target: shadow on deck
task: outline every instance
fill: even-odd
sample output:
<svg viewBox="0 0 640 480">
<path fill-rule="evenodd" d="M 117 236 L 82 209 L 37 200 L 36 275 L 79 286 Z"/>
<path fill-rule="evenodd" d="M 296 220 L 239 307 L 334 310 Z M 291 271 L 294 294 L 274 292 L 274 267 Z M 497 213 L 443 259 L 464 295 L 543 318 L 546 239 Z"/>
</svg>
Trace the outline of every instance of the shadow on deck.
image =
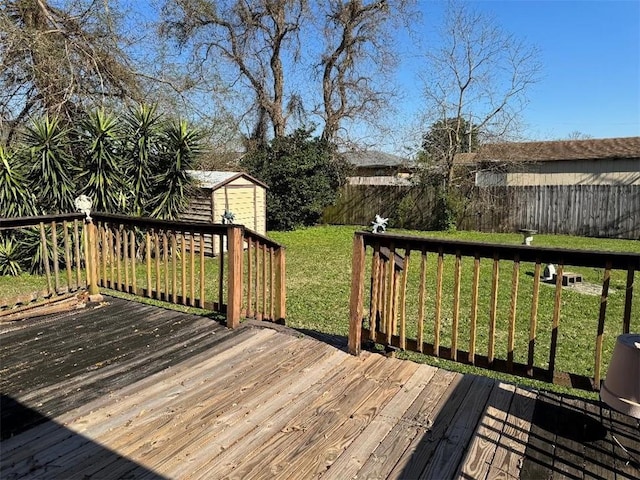
<svg viewBox="0 0 640 480">
<path fill-rule="evenodd" d="M 354 358 L 335 346 L 340 339 L 305 335 L 283 327 L 261 328 L 253 321 L 232 332 L 210 319 L 108 297 L 105 305 L 18 324 L 0 325 L 2 360 L 2 455 L 0 471 L 1 478 L 334 478 L 638 478 L 640 471 L 620 445 L 640 458 L 639 432 L 634 420 L 582 399 L 526 389 L 479 376 L 464 375 L 370 353 Z"/>
</svg>

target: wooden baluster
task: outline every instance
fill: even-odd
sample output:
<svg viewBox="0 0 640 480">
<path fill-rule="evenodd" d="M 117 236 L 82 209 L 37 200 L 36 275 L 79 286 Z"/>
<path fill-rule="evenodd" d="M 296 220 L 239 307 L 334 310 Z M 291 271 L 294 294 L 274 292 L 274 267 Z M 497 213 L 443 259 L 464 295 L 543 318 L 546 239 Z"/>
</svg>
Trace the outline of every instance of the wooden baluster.
<svg viewBox="0 0 640 480">
<path fill-rule="evenodd" d="M 168 238 L 167 231 L 163 231 L 162 238 L 162 244 L 163 256 L 162 260 L 163 266 L 163 272 L 164 286 L 163 293 L 162 297 L 164 301 L 169 302 L 169 242 Z"/>
<path fill-rule="evenodd" d="M 221 311 L 224 300 L 224 261 L 225 257 L 224 246 L 224 238 L 223 234 L 218 236 L 219 242 L 219 266 L 218 289 L 218 310 Z"/>
<path fill-rule="evenodd" d="M 136 237 L 135 232 L 132 228 L 129 233 L 130 238 L 129 242 L 130 246 L 131 272 L 131 288 L 130 292 L 138 296 L 137 285 L 136 257 Z"/>
<path fill-rule="evenodd" d="M 400 286 L 399 313 L 400 320 L 399 325 L 400 348 L 404 350 L 406 349 L 406 294 L 408 277 L 410 254 L 410 249 L 406 247 L 401 279 Z"/>
<path fill-rule="evenodd" d="M 470 313 L 470 332 L 469 349 L 468 362 L 473 365 L 475 364 L 475 354 L 477 338 L 478 299 L 480 266 L 480 258 L 477 252 L 474 256 L 473 278 L 472 285 L 471 312 Z"/>
<path fill-rule="evenodd" d="M 276 264 L 276 299 L 275 318 L 276 322 L 284 324 L 286 316 L 286 264 L 285 249 L 281 247 L 277 249 L 275 256 Z"/>
<path fill-rule="evenodd" d="M 53 295 L 53 286 L 51 278 L 51 274 L 48 256 L 48 249 L 46 236 L 44 223 L 40 222 L 40 229 L 41 251 L 41 257 L 45 271 L 45 274 L 47 282 L 47 287 L 48 295 Z"/>
<path fill-rule="evenodd" d="M 190 236 L 190 300 L 189 302 L 190 306 L 195 306 L 195 233 L 191 231 Z"/>
<path fill-rule="evenodd" d="M 271 280 L 270 281 L 271 288 L 270 289 L 270 320 L 275 322 L 275 307 L 276 289 L 275 266 L 275 252 L 274 247 L 270 247 L 269 252 L 269 271 Z"/>
<path fill-rule="evenodd" d="M 257 238 L 256 240 L 256 247 L 254 251 L 255 258 L 256 272 L 255 276 L 256 278 L 255 290 L 256 300 L 256 306 L 254 312 L 254 317 L 256 320 L 260 320 L 260 277 L 260 250 L 262 246 Z"/>
<path fill-rule="evenodd" d="M 452 319 L 452 326 L 451 349 L 450 358 L 455 361 L 457 360 L 458 334 L 459 326 L 460 297 L 461 281 L 461 255 L 458 250 L 455 255 L 454 280 L 453 314 Z"/>
<path fill-rule="evenodd" d="M 68 292 L 72 291 L 72 262 L 70 242 L 69 229 L 69 223 L 65 220 L 63 223 L 63 235 L 64 251 L 66 271 L 66 276 L 67 290 Z"/>
<path fill-rule="evenodd" d="M 122 285 L 122 268 L 121 270 L 122 244 L 121 233 L 122 225 L 118 225 L 114 230 L 115 239 L 115 256 L 117 277 L 117 281 L 115 289 L 121 291 L 123 290 Z"/>
<path fill-rule="evenodd" d="M 200 243 L 200 291 L 199 308 L 205 309 L 205 244 L 204 233 L 200 233 L 199 237 Z"/>
<path fill-rule="evenodd" d="M 630 266 L 627 271 L 627 276 L 625 292 L 625 303 L 623 317 L 623 326 L 622 333 L 625 334 L 631 333 L 630 332 L 631 311 L 633 296 L 634 272 L 634 267 Z"/>
<path fill-rule="evenodd" d="M 146 265 L 146 287 L 147 297 L 152 298 L 152 290 L 151 267 L 151 234 L 148 230 L 145 234 L 145 241 L 146 245 L 145 249 Z"/>
<path fill-rule="evenodd" d="M 267 246 L 263 244 L 262 251 L 262 283 L 263 287 L 262 304 L 262 320 L 267 316 Z"/>
<path fill-rule="evenodd" d="M 122 229 L 123 255 L 124 281 L 124 286 L 123 291 L 130 292 L 130 284 L 129 251 L 129 236 L 127 233 L 126 229 Z"/>
<path fill-rule="evenodd" d="M 534 373 L 534 361 L 536 338 L 538 305 L 539 301 L 539 293 L 541 270 L 541 264 L 539 259 L 536 259 L 534 270 L 534 276 L 530 320 L 529 341 L 527 367 L 527 374 L 532 377 Z"/>
<path fill-rule="evenodd" d="M 515 331 L 517 311 L 517 304 L 519 280 L 519 272 L 520 262 L 517 254 L 514 259 L 513 267 L 512 280 L 509 327 L 508 334 L 507 367 L 507 371 L 511 374 L 513 371 L 515 340 Z"/>
<path fill-rule="evenodd" d="M 181 266 L 181 283 L 182 305 L 187 305 L 188 292 L 187 291 L 187 274 L 186 251 L 186 239 L 183 231 L 180 234 Z"/>
<path fill-rule="evenodd" d="M 388 259 L 381 258 L 381 261 L 379 266 L 380 272 L 380 286 L 379 290 L 378 307 L 380 320 L 379 325 L 379 331 L 386 335 L 387 329 L 386 323 L 388 306 L 386 301 L 387 297 L 387 287 L 388 283 L 387 279 L 387 275 L 389 263 Z"/>
<path fill-rule="evenodd" d="M 102 269 L 102 277 L 100 283 L 101 286 L 108 287 L 113 287 L 112 283 L 108 283 L 107 269 L 110 247 L 110 241 L 109 233 L 107 229 L 107 225 L 103 222 L 99 222 L 98 233 L 96 240 L 96 247 L 99 251 L 100 258 L 100 262 Z"/>
<path fill-rule="evenodd" d="M 425 247 L 423 247 L 421 253 L 420 287 L 419 292 L 418 316 L 417 335 L 418 351 L 423 354 L 424 334 L 425 303 L 426 291 L 427 255 Z"/>
<path fill-rule="evenodd" d="M 436 288 L 434 323 L 434 355 L 438 358 L 440 355 L 440 337 L 441 315 L 443 280 L 443 276 L 444 256 L 443 251 L 440 247 L 438 254 L 437 261 Z"/>
<path fill-rule="evenodd" d="M 55 221 L 52 221 L 51 226 L 52 252 L 52 257 L 54 277 L 54 283 L 55 293 L 58 294 L 60 289 L 59 272 L 59 257 L 58 250 L 57 229 L 57 225 Z"/>
<path fill-rule="evenodd" d="M 554 301 L 550 350 L 549 358 L 548 381 L 552 383 L 554 382 L 554 378 L 556 357 L 559 325 L 560 319 L 563 271 L 563 265 L 562 263 L 558 265 L 556 273 L 556 283 Z"/>
<path fill-rule="evenodd" d="M 161 273 L 160 262 L 161 258 L 160 247 L 160 237 L 158 232 L 154 230 L 154 237 L 155 259 L 155 293 L 154 298 L 161 300 Z"/>
<path fill-rule="evenodd" d="M 178 289 L 177 280 L 177 246 L 176 233 L 172 231 L 171 236 L 171 250 L 170 252 L 171 256 L 172 274 L 171 297 L 171 303 L 177 303 L 177 287 Z"/>
<path fill-rule="evenodd" d="M 389 268 L 389 275 L 387 289 L 388 299 L 387 303 L 386 320 L 385 318 L 386 341 L 388 345 L 392 345 L 392 337 L 394 332 L 395 314 L 395 308 L 394 303 L 396 290 L 395 285 L 396 276 L 395 273 L 395 248 L 392 242 L 389 248 L 389 256 L 388 260 Z"/>
<path fill-rule="evenodd" d="M 596 341 L 595 357 L 594 376 L 594 386 L 595 390 L 600 390 L 602 355 L 602 350 L 604 335 L 604 329 L 608 296 L 612 266 L 611 261 L 607 261 L 605 268 L 600 303 L 598 326 Z"/>
<path fill-rule="evenodd" d="M 375 341 L 378 324 L 381 320 L 380 313 L 379 300 L 381 283 L 383 280 L 381 279 L 380 258 L 380 247 L 378 243 L 373 248 L 373 253 L 371 271 L 371 293 L 369 317 L 370 330 L 369 335 L 370 340 Z"/>
<path fill-rule="evenodd" d="M 247 299 L 246 318 L 253 318 L 252 311 L 252 285 L 253 281 L 252 276 L 252 245 L 253 243 L 250 237 L 247 240 Z"/>
<path fill-rule="evenodd" d="M 113 290 L 117 289 L 116 284 L 117 282 L 115 266 L 116 265 L 115 256 L 115 232 L 111 227 L 105 232 L 108 237 L 108 257 L 104 257 L 110 259 L 110 267 L 111 273 L 110 282 L 110 286 Z"/>
<path fill-rule="evenodd" d="M 492 282 L 490 306 L 490 321 L 489 328 L 488 351 L 488 360 L 489 366 L 492 366 L 495 356 L 495 335 L 497 314 L 498 302 L 499 276 L 499 258 L 497 254 L 495 254 L 493 263 Z"/>
<path fill-rule="evenodd" d="M 81 275 L 81 269 L 82 263 L 81 259 L 80 244 L 79 223 L 78 220 L 74 220 L 73 224 L 74 234 L 75 261 L 76 271 L 76 288 L 80 288 L 82 282 Z"/>
</svg>

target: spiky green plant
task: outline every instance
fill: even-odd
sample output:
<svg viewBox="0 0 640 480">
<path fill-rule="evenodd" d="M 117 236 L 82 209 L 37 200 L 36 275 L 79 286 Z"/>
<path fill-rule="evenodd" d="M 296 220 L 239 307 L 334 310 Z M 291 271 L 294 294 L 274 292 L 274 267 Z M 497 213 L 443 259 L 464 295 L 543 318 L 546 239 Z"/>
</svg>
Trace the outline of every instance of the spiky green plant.
<svg viewBox="0 0 640 480">
<path fill-rule="evenodd" d="M 161 117 L 157 112 L 156 105 L 146 105 L 142 104 L 132 109 L 123 117 L 125 131 L 124 158 L 127 182 L 130 186 L 132 197 L 131 213 L 139 216 L 149 212 L 145 211 L 152 189 L 152 180 L 159 151 L 158 145 L 161 138 Z"/>
<path fill-rule="evenodd" d="M 26 177 L 30 189 L 37 194 L 37 198 L 41 211 L 48 213 L 56 213 L 73 211 L 76 188 L 74 178 L 78 170 L 70 151 L 69 130 L 62 127 L 58 119 L 46 115 L 33 121 L 28 126 L 23 136 L 23 149 L 22 154 L 30 166 Z"/>
<path fill-rule="evenodd" d="M 4 236 L 0 235 L 0 276 L 3 275 L 18 276 L 22 271 L 20 264 L 20 256 L 18 246 L 18 244 L 13 236 Z"/>
<path fill-rule="evenodd" d="M 160 218 L 173 219 L 186 208 L 189 193 L 192 186 L 192 181 L 186 171 L 194 168 L 197 156 L 202 152 L 202 133 L 197 129 L 189 127 L 186 121 L 182 120 L 168 124 L 164 131 L 164 139 L 160 159 L 160 172 L 154 176 L 154 195 L 151 200 L 152 208 L 152 216 Z"/>
<path fill-rule="evenodd" d="M 0 216 L 5 217 L 17 217 L 34 215 L 38 212 L 35 206 L 35 198 L 33 194 L 27 186 L 27 182 L 24 173 L 25 169 L 13 151 L 0 144 Z"/>
<path fill-rule="evenodd" d="M 99 109 L 88 115 L 85 120 L 81 122 L 79 130 L 79 139 L 83 170 L 76 181 L 82 186 L 81 192 L 93 199 L 93 209 L 97 211 L 116 212 L 124 211 L 127 203 L 126 189 L 124 187 L 124 173 L 121 167 L 121 129 L 116 116 Z"/>
</svg>

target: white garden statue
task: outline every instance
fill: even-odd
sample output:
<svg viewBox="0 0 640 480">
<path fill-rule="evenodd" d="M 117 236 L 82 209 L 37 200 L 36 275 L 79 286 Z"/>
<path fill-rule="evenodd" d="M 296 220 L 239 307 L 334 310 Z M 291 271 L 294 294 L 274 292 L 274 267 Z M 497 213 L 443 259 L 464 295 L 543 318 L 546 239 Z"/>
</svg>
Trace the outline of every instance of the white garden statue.
<svg viewBox="0 0 640 480">
<path fill-rule="evenodd" d="M 92 202 L 91 198 L 85 195 L 81 195 L 76 197 L 74 203 L 77 210 L 86 215 L 86 220 L 91 221 L 90 213 L 92 206 Z"/>
<path fill-rule="evenodd" d="M 376 214 L 375 217 L 374 221 L 372 223 L 372 233 L 384 233 L 388 222 L 388 218 L 383 218 L 378 214 Z"/>
</svg>

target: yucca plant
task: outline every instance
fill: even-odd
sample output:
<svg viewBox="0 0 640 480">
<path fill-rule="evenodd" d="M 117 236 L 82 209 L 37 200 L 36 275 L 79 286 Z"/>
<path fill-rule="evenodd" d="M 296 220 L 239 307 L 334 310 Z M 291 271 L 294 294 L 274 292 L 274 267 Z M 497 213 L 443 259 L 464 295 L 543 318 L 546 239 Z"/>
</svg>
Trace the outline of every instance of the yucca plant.
<svg viewBox="0 0 640 480">
<path fill-rule="evenodd" d="M 58 119 L 46 115 L 31 122 L 23 136 L 23 148 L 21 153 L 24 159 L 30 166 L 26 176 L 29 187 L 36 195 L 41 211 L 49 213 L 56 213 L 73 211 L 76 192 L 74 178 L 77 173 L 78 169 L 70 152 L 70 142 L 67 129 L 62 127 Z"/>
<path fill-rule="evenodd" d="M 146 105 L 142 104 L 132 109 L 123 117 L 125 131 L 124 158 L 127 182 L 130 186 L 133 197 L 131 211 L 134 215 L 141 216 L 145 211 L 145 207 L 148 202 L 152 189 L 152 180 L 154 173 L 154 169 L 157 165 L 159 149 L 159 143 L 161 139 L 161 117 L 157 112 L 156 105 Z"/>
<path fill-rule="evenodd" d="M 34 215 L 38 212 L 35 206 L 35 197 L 28 187 L 25 175 L 24 174 L 25 168 L 13 151 L 0 144 L 0 216 L 5 217 L 17 217 Z"/>
<path fill-rule="evenodd" d="M 23 272 L 20 264 L 20 256 L 18 246 L 18 244 L 13 236 L 4 236 L 0 235 L 0 275 L 5 276 L 3 275 L 18 276 Z"/>
<path fill-rule="evenodd" d="M 81 122 L 78 133 L 80 148 L 82 173 L 78 177 L 77 181 L 79 185 L 85 185 L 80 189 L 82 193 L 92 198 L 94 210 L 114 213 L 124 211 L 127 203 L 126 191 L 124 187 L 124 172 L 121 166 L 122 147 L 121 142 L 121 129 L 116 116 L 108 113 L 101 109 L 98 109 L 88 115 L 85 120 Z"/>
<path fill-rule="evenodd" d="M 202 151 L 203 146 L 202 141 L 203 136 L 200 130 L 189 127 L 186 121 L 181 120 L 169 124 L 164 131 L 162 150 L 160 156 L 160 170 L 154 177 L 154 195 L 151 200 L 152 208 L 152 216 L 167 219 L 175 219 L 179 213 L 185 209 L 188 201 L 188 196 L 192 187 L 192 181 L 186 171 L 195 168 L 196 158 Z"/>
</svg>

